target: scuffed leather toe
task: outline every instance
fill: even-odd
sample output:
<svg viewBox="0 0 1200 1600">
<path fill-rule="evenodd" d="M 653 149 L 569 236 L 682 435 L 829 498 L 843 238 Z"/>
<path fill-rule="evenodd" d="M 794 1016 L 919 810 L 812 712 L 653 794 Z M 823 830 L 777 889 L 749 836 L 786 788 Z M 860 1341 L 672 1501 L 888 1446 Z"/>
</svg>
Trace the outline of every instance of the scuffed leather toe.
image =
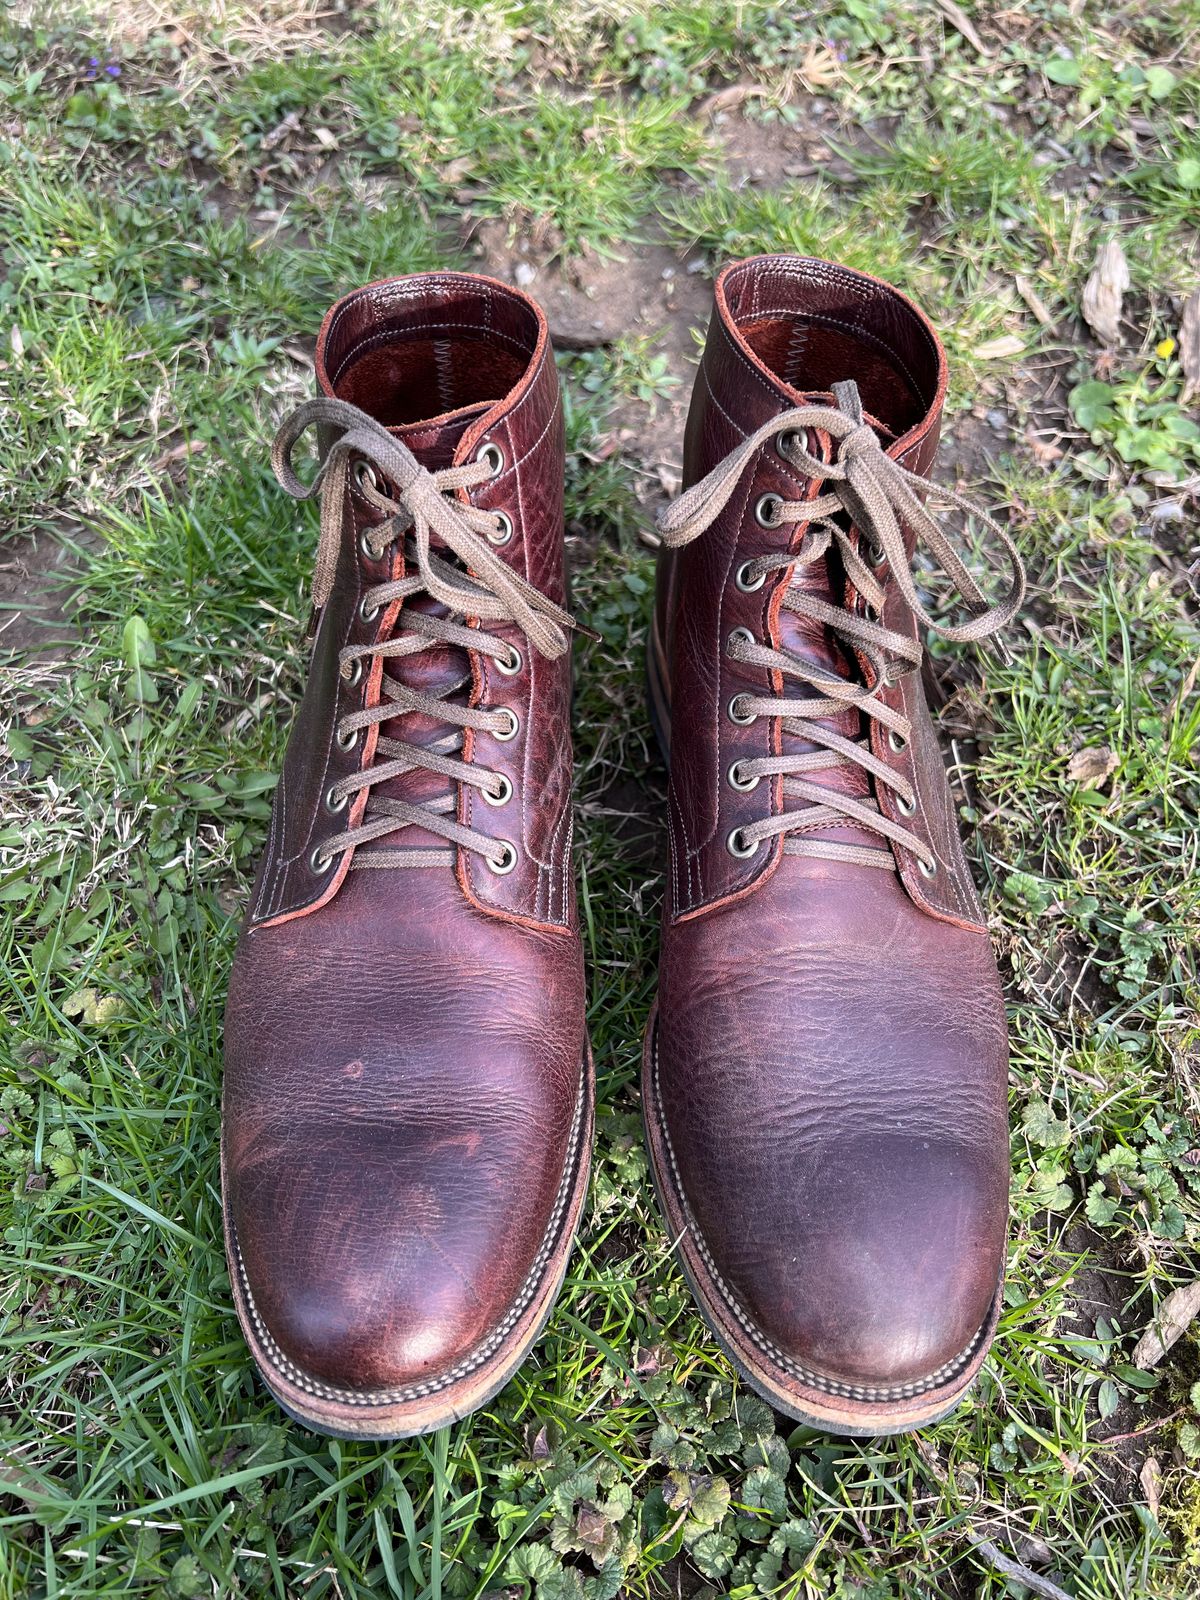
<svg viewBox="0 0 1200 1600">
<path fill-rule="evenodd" d="M 705 1239 L 715 1269 L 777 1357 L 841 1384 L 871 1388 L 909 1385 L 946 1377 L 965 1362 L 988 1320 L 1003 1258 L 1005 1191 L 993 1168 L 980 1163 L 968 1148 L 929 1139 L 882 1135 L 801 1158 L 779 1172 L 778 1186 L 743 1206 L 701 1206 Z"/>
<path fill-rule="evenodd" d="M 455 922 L 441 913 L 454 885 L 427 890 L 428 917 L 411 939 L 424 947 L 398 965 L 385 930 L 364 920 L 359 902 L 374 891 L 375 874 L 355 874 L 319 920 L 308 918 L 257 931 L 243 942 L 231 981 L 227 1014 L 223 1166 L 233 1265 L 264 1364 L 316 1399 L 375 1404 L 369 1397 L 432 1389 L 454 1410 L 453 1389 L 502 1351 L 507 1331 L 544 1284 L 547 1251 L 557 1239 L 566 1191 L 573 1191 L 584 1137 L 580 973 L 577 967 L 547 970 L 542 948 L 520 928 L 504 929 L 493 967 L 461 946 Z M 388 974 L 368 1003 L 362 974 Z"/>
<path fill-rule="evenodd" d="M 418 1124 L 343 1126 L 338 1138 L 339 1166 L 305 1151 L 305 1130 L 293 1126 L 265 1132 L 240 1152 L 230 1202 L 240 1265 L 267 1350 L 277 1346 L 281 1366 L 350 1392 L 391 1391 L 439 1383 L 485 1357 L 528 1295 L 560 1172 L 524 1172 L 504 1159 L 519 1149 L 493 1120 L 487 1133 L 433 1113 Z"/>
</svg>

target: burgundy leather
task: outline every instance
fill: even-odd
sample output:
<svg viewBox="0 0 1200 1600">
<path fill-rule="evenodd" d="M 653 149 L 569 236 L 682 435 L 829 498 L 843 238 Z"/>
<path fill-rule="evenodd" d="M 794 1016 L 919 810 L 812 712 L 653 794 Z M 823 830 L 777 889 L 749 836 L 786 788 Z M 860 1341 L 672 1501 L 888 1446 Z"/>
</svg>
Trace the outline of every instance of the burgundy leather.
<svg viewBox="0 0 1200 1600">
<path fill-rule="evenodd" d="M 520 1316 L 562 1266 L 586 1176 L 591 1117 L 582 956 L 571 867 L 570 654 L 549 662 L 509 623 L 491 628 L 520 650 L 522 669 L 509 677 L 473 653 L 471 703 L 515 710 L 520 730 L 511 742 L 468 732 L 463 755 L 511 778 L 512 800 L 494 807 L 459 785 L 459 820 L 518 846 L 517 868 L 501 877 L 463 848 L 453 866 L 350 871 L 348 858 L 314 869 L 312 851 L 348 825 L 322 803 L 330 782 L 372 762 L 376 733 L 343 752 L 334 736 L 339 717 L 379 702 L 379 661 L 352 688 L 337 672 L 339 648 L 394 631 L 399 602 L 365 624 L 357 608 L 364 589 L 405 572 L 400 541 L 381 563 L 362 550 L 359 533 L 383 517 L 362 498 L 350 473 L 337 574 L 315 638 L 309 682 L 291 735 L 262 860 L 235 958 L 226 1016 L 223 1162 L 231 1272 L 248 1337 L 269 1382 L 304 1419 L 335 1431 L 413 1432 L 450 1420 L 484 1369 L 502 1377 L 511 1330 L 530 1334 Z M 471 461 L 485 443 L 501 448 L 503 470 L 464 498 L 508 513 L 515 531 L 501 556 L 556 602 L 564 599 L 562 410 L 543 314 L 519 291 L 471 274 L 439 273 L 375 284 L 345 297 L 324 320 L 316 365 L 322 391 L 353 402 L 392 428 L 429 468 Z M 405 682 L 429 690 L 462 670 L 463 654 L 441 644 L 386 665 Z M 446 790 L 445 778 L 415 770 L 389 782 L 393 796 L 415 801 Z M 414 715 L 386 726 L 402 739 L 432 739 L 446 727 Z M 445 845 L 416 828 L 384 845 Z"/>
<path fill-rule="evenodd" d="M 865 658 L 850 659 L 824 627 L 780 608 L 791 567 L 748 594 L 733 581 L 742 562 L 801 542 L 805 527 L 763 528 L 753 510 L 766 492 L 801 501 L 822 491 L 768 443 L 756 455 L 724 511 L 692 545 L 661 554 L 650 666 L 657 713 L 670 744 L 670 860 L 657 1011 L 648 1036 L 645 1089 L 658 1180 L 671 1221 L 691 1234 L 689 1269 L 701 1296 L 728 1318 L 732 1352 L 777 1405 L 820 1421 L 827 1396 L 838 1395 L 853 1427 L 888 1426 L 913 1395 L 950 1396 L 977 1370 L 994 1319 L 1007 1216 L 1006 1030 L 995 960 L 960 843 L 955 813 L 919 673 L 908 673 L 882 695 L 913 721 L 913 738 L 896 754 L 873 723 L 872 750 L 912 780 L 919 808 L 902 823 L 931 845 L 939 868 L 929 880 L 909 851 L 894 847 L 895 871 L 786 853 L 779 837 L 740 860 L 726 847 L 730 831 L 785 809 L 780 777 L 740 791 L 726 777 L 737 760 L 802 749 L 774 717 L 739 726 L 727 712 L 735 695 L 781 693 L 780 675 L 728 658 L 724 644 L 735 626 L 843 675 L 871 677 Z M 897 292 L 866 276 L 814 260 L 767 255 L 723 271 L 686 430 L 684 487 L 699 480 L 760 424 L 851 379 L 889 454 L 926 476 L 933 462 L 945 388 L 945 359 L 929 321 Z M 802 569 L 805 585 L 831 603 L 857 605 L 833 546 L 827 559 Z M 818 782 L 893 810 L 892 792 L 854 765 L 820 772 Z M 916 624 L 896 584 L 888 584 L 883 624 L 916 637 Z M 850 821 L 807 837 L 880 847 L 882 839 Z M 851 739 L 863 730 L 853 708 L 826 723 Z M 808 449 L 828 461 L 831 441 L 814 436 Z"/>
</svg>

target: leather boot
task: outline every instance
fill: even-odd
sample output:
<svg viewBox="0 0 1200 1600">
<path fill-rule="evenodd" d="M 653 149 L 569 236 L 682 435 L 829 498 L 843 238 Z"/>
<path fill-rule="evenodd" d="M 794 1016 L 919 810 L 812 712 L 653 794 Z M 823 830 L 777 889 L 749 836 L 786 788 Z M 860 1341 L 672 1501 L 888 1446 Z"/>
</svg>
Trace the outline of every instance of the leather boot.
<svg viewBox="0 0 1200 1600">
<path fill-rule="evenodd" d="M 283 763 L 266 847 L 236 951 L 226 1015 L 222 1166 L 227 1249 L 235 1303 L 249 1346 L 270 1389 L 288 1412 L 321 1432 L 395 1438 L 440 1428 L 482 1404 L 509 1378 L 539 1333 L 560 1284 L 586 1188 L 592 1130 L 592 1073 L 584 1026 L 584 974 L 571 862 L 570 657 L 562 527 L 564 452 L 560 392 L 543 313 L 522 293 L 481 276 L 439 273 L 377 283 L 344 297 L 325 317 L 315 358 L 320 397 L 300 407 L 275 439 L 275 472 L 293 496 L 320 493 L 322 522 L 313 593 L 318 619 L 307 684 Z M 291 466 L 294 446 L 312 428 L 323 460 L 318 483 L 307 489 Z"/>
<path fill-rule="evenodd" d="M 880 1435 L 944 1415 L 977 1374 L 998 1319 L 1007 1216 L 1006 1026 L 995 960 L 956 828 L 955 812 L 921 682 L 922 628 L 959 640 L 982 638 L 1012 617 L 1024 593 L 1022 564 L 1006 533 L 986 518 L 1012 569 L 1007 597 L 991 608 L 923 503 L 947 385 L 944 352 L 927 318 L 895 290 L 864 275 L 815 260 L 767 255 L 723 270 L 686 430 L 683 495 L 660 519 L 663 546 L 649 659 L 652 708 L 669 755 L 670 862 L 657 1006 L 647 1031 L 643 1086 L 650 1148 L 663 1211 L 702 1310 L 736 1365 L 779 1410 L 834 1432 Z M 965 601 L 969 620 L 949 627 L 931 619 L 910 568 L 919 548 L 921 564 Z"/>
</svg>

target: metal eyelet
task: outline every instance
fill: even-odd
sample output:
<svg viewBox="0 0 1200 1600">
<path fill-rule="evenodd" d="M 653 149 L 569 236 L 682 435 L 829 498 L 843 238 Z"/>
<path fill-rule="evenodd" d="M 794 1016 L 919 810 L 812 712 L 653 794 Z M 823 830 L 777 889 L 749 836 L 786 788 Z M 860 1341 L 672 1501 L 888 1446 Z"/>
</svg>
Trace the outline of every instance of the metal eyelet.
<svg viewBox="0 0 1200 1600">
<path fill-rule="evenodd" d="M 741 828 L 734 828 L 727 837 L 727 849 L 732 856 L 739 859 L 745 859 L 756 853 L 758 844 L 749 844 L 744 838 Z"/>
<path fill-rule="evenodd" d="M 359 729 L 344 731 L 339 729 L 335 736 L 339 748 L 344 751 L 348 751 L 354 748 L 358 741 Z"/>
<path fill-rule="evenodd" d="M 766 580 L 765 573 L 759 573 L 756 577 L 751 574 L 752 562 L 745 562 L 737 570 L 735 577 L 736 586 L 740 591 L 749 593 L 754 592 L 762 588 Z"/>
<path fill-rule="evenodd" d="M 507 545 L 513 537 L 514 527 L 511 518 L 502 511 L 493 511 L 489 513 L 497 518 L 499 525 L 495 531 L 488 531 L 485 535 L 489 543 L 497 547 Z"/>
<path fill-rule="evenodd" d="M 862 607 L 862 614 L 865 619 L 873 623 L 880 621 L 880 613 L 876 607 L 864 601 Z"/>
<path fill-rule="evenodd" d="M 756 788 L 760 780 L 760 775 L 755 775 L 747 779 L 739 775 L 740 761 L 734 761 L 727 770 L 727 781 L 732 788 L 741 792 L 750 792 Z"/>
<path fill-rule="evenodd" d="M 513 793 L 513 786 L 511 781 L 505 774 L 498 774 L 500 788 L 498 793 L 493 793 L 485 788 L 480 791 L 485 802 L 496 807 L 504 806 L 511 800 Z"/>
<path fill-rule="evenodd" d="M 359 537 L 359 549 L 361 554 L 365 559 L 377 562 L 383 560 L 383 553 L 375 550 L 371 543 L 371 534 L 374 530 L 367 529 Z"/>
<path fill-rule="evenodd" d="M 728 637 L 727 646 L 735 640 L 740 640 L 752 645 L 756 642 L 753 634 L 748 628 L 742 627 L 732 629 Z"/>
<path fill-rule="evenodd" d="M 518 853 L 515 846 L 510 841 L 495 841 L 502 845 L 504 853 L 498 863 L 490 856 L 485 858 L 489 868 L 495 875 L 507 875 L 515 868 L 518 858 Z"/>
<path fill-rule="evenodd" d="M 519 730 L 520 724 L 517 714 L 509 707 L 500 708 L 509 718 L 509 731 L 492 730 L 495 738 L 502 742 L 508 742 L 515 738 Z"/>
<path fill-rule="evenodd" d="M 331 785 L 326 791 L 324 797 L 324 807 L 330 814 L 337 814 L 344 810 L 349 800 L 349 795 L 345 793 L 338 794 L 336 785 Z"/>
<path fill-rule="evenodd" d="M 779 509 L 783 502 L 779 495 L 772 493 L 768 493 L 761 496 L 756 504 L 754 514 L 756 520 L 761 527 L 773 529 L 779 526 L 778 517 Z"/>
<path fill-rule="evenodd" d="M 935 878 L 938 872 L 938 865 L 936 859 L 932 864 L 928 864 L 923 860 L 919 860 L 917 865 L 922 876 L 928 880 Z"/>
<path fill-rule="evenodd" d="M 906 801 L 901 795 L 896 794 L 896 806 L 899 813 L 907 817 L 914 815 L 917 810 L 917 801 L 915 797 L 910 801 Z"/>
<path fill-rule="evenodd" d="M 500 447 L 492 442 L 486 442 L 478 451 L 476 457 L 477 462 L 488 465 L 491 479 L 500 476 L 504 469 L 504 456 Z"/>
<path fill-rule="evenodd" d="M 515 676 L 521 672 L 523 665 L 523 658 L 519 649 L 511 645 L 509 658 L 493 657 L 494 663 L 498 672 L 505 676 Z"/>
<path fill-rule="evenodd" d="M 324 874 L 332 864 L 333 857 L 325 853 L 323 846 L 317 845 L 310 853 L 308 860 L 310 870 L 317 874 Z"/>
<path fill-rule="evenodd" d="M 373 490 L 378 490 L 378 479 L 374 470 L 368 462 L 360 460 L 355 463 L 353 474 L 355 486 L 361 491 L 368 486 Z"/>
<path fill-rule="evenodd" d="M 363 673 L 363 658 L 357 656 L 348 665 L 348 670 L 341 670 L 340 676 L 343 683 L 349 688 L 355 687 L 361 680 Z"/>
<path fill-rule="evenodd" d="M 790 465 L 795 465 L 790 454 L 791 449 L 800 444 L 798 432 L 789 429 L 777 435 L 775 439 L 775 448 L 778 455 Z"/>
<path fill-rule="evenodd" d="M 371 623 L 379 614 L 381 607 L 377 604 L 370 604 L 367 596 L 364 596 L 359 605 L 359 617 L 365 623 Z"/>
<path fill-rule="evenodd" d="M 740 693 L 731 698 L 727 707 L 727 712 L 731 721 L 740 726 L 748 726 L 756 720 L 756 713 L 739 713 L 736 708 L 743 697 Z"/>
<path fill-rule="evenodd" d="M 886 564 L 888 558 L 886 552 L 881 545 L 871 542 L 867 544 L 866 559 L 871 568 L 877 570 Z"/>
<path fill-rule="evenodd" d="M 889 729 L 888 736 L 888 743 L 891 750 L 896 753 L 902 753 L 906 748 L 908 742 L 906 738 L 899 734 L 893 729 Z"/>
</svg>

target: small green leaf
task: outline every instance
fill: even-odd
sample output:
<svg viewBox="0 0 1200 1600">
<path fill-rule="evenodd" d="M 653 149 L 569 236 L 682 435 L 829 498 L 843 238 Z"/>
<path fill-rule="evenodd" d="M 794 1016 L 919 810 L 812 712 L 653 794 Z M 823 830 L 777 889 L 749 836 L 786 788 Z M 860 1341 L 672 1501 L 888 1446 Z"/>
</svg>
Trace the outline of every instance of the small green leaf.
<svg viewBox="0 0 1200 1600">
<path fill-rule="evenodd" d="M 1090 432 L 1111 416 L 1114 403 L 1114 392 L 1112 386 L 1099 381 L 1089 381 L 1075 387 L 1070 392 L 1069 403 L 1072 414 L 1079 426 Z"/>
<path fill-rule="evenodd" d="M 128 698 L 140 704 L 152 703 L 158 700 L 157 689 L 149 673 L 156 660 L 156 651 L 148 626 L 143 617 L 135 614 L 126 623 L 122 637 L 122 648 L 129 672 Z"/>
<path fill-rule="evenodd" d="M 65 1017 L 79 1016 L 85 1024 L 101 1028 L 109 1026 L 118 1018 L 123 1008 L 124 1002 L 120 996 L 112 995 L 101 996 L 96 988 L 89 986 L 76 990 L 62 1002 L 62 1011 Z"/>
<path fill-rule="evenodd" d="M 1023 1124 L 1030 1142 L 1043 1148 L 1055 1148 L 1065 1144 L 1067 1137 L 1067 1124 L 1064 1120 L 1055 1116 L 1045 1101 L 1035 1100 L 1028 1104 L 1023 1115 Z"/>
<path fill-rule="evenodd" d="M 1103 1183 L 1096 1183 L 1089 1189 L 1085 1209 L 1088 1220 L 1099 1226 L 1107 1226 L 1114 1220 L 1119 1209 L 1119 1201 L 1108 1196 Z"/>
<path fill-rule="evenodd" d="M 1079 84 L 1082 73 L 1082 64 L 1078 59 L 1071 57 L 1053 57 L 1044 64 L 1044 70 L 1048 79 L 1055 84 L 1072 87 Z"/>
<path fill-rule="evenodd" d="M 29 735 L 22 730 L 14 727 L 9 729 L 5 735 L 5 742 L 9 754 L 14 761 L 27 761 L 33 758 L 35 747 Z"/>
<path fill-rule="evenodd" d="M 1166 66 L 1152 65 L 1145 69 L 1145 82 L 1148 93 L 1153 100 L 1160 100 L 1169 96 L 1175 87 L 1176 77 Z"/>
</svg>

